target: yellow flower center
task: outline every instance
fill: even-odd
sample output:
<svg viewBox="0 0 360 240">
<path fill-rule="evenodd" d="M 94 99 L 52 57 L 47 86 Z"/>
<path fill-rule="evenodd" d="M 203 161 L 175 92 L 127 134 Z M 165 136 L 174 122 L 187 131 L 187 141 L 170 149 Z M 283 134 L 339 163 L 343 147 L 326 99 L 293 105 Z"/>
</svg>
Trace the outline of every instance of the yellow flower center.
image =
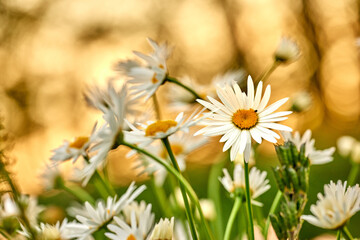
<svg viewBox="0 0 360 240">
<path fill-rule="evenodd" d="M 156 77 L 156 73 L 155 72 L 151 80 L 153 84 L 157 83 L 159 81 Z"/>
<path fill-rule="evenodd" d="M 178 144 L 172 144 L 171 147 L 171 149 L 175 156 L 180 155 L 182 152 L 183 154 L 184 149 L 182 145 Z M 167 157 L 167 153 L 166 149 L 162 149 L 164 150 L 160 153 L 160 155 L 162 158 L 166 158 Z"/>
<path fill-rule="evenodd" d="M 159 132 L 165 132 L 172 127 L 175 127 L 177 124 L 177 122 L 173 120 L 159 120 L 151 124 L 146 128 L 145 132 L 145 136 L 154 136 Z"/>
<path fill-rule="evenodd" d="M 239 128 L 243 130 L 244 129 L 249 129 L 253 127 L 257 124 L 258 120 L 258 116 L 256 112 L 252 109 L 248 109 L 250 110 L 237 110 L 234 114 L 232 118 L 232 122 Z"/>
<path fill-rule="evenodd" d="M 163 64 L 159 64 L 159 68 L 164 69 L 165 69 L 164 65 Z"/>
<path fill-rule="evenodd" d="M 136 240 L 135 236 L 132 234 L 130 234 L 127 238 L 126 240 Z"/>
<path fill-rule="evenodd" d="M 85 137 L 81 136 L 80 137 L 76 137 L 74 141 L 69 144 L 69 147 L 72 148 L 80 149 L 89 141 L 89 137 Z"/>
</svg>

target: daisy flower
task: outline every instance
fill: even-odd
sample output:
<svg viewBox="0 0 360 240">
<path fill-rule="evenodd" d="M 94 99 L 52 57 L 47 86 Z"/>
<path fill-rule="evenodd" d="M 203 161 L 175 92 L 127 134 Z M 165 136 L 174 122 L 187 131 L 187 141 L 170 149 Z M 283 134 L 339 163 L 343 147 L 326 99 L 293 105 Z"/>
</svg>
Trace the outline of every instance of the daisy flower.
<svg viewBox="0 0 360 240">
<path fill-rule="evenodd" d="M 194 111 L 186 120 L 182 111 L 174 120 L 171 119 L 167 120 L 149 121 L 145 124 L 139 124 L 141 129 L 137 128 L 129 122 L 127 121 L 129 126 L 132 131 L 125 131 L 125 141 L 130 143 L 137 144 L 141 148 L 145 147 L 151 144 L 154 140 L 158 139 L 162 139 L 167 137 L 179 131 L 188 132 L 189 128 L 197 124 L 202 118 L 199 117 L 203 110 L 199 111 Z"/>
<path fill-rule="evenodd" d="M 147 98 L 145 100 L 149 99 L 164 82 L 165 78 L 166 80 L 167 68 L 166 61 L 170 54 L 170 50 L 166 44 L 159 45 L 154 41 L 152 39 L 148 38 L 149 43 L 155 52 L 148 55 L 135 51 L 134 54 L 143 60 L 144 64 L 137 61 L 130 60 L 119 62 L 114 69 L 126 74 L 130 78 L 128 82 L 133 85 L 131 87 L 139 97 L 145 96 Z"/>
<path fill-rule="evenodd" d="M 169 139 L 173 153 L 179 165 L 180 171 L 185 171 L 186 167 L 186 159 L 189 154 L 195 150 L 206 144 L 209 141 L 205 138 L 195 138 L 188 134 L 181 132 L 177 132 L 170 136 Z M 140 155 L 137 164 L 136 168 L 145 167 L 144 171 L 139 174 L 146 172 L 151 174 L 155 173 L 155 179 L 156 183 L 160 186 L 162 185 L 167 175 L 167 171 L 158 163 L 152 159 L 144 155 Z M 149 152 L 164 159 L 168 158 L 167 152 L 163 145 L 159 142 L 154 142 L 145 149 Z"/>
<path fill-rule="evenodd" d="M 112 224 L 108 225 L 108 229 L 114 233 L 104 233 L 108 238 L 116 240 L 117 239 L 134 239 L 138 240 L 142 239 L 146 239 L 154 223 L 155 215 L 151 211 L 152 205 L 150 204 L 146 205 L 146 204 L 143 200 L 140 204 L 133 202 L 124 208 L 123 213 L 125 217 L 125 221 L 117 217 L 114 218 L 116 224 Z"/>
<path fill-rule="evenodd" d="M 77 162 L 75 161 L 81 156 L 87 155 L 86 154 L 91 142 L 89 137 L 83 136 L 79 136 L 81 137 L 77 137 L 71 142 L 65 140 L 63 144 L 60 147 L 53 150 L 53 154 L 51 158 L 50 157 L 51 160 L 56 162 L 60 162 L 68 160 L 73 159 L 73 162 Z"/>
<path fill-rule="evenodd" d="M 270 189 L 269 181 L 266 177 L 268 173 L 264 171 L 262 172 L 255 167 L 250 169 L 249 178 L 251 196 L 251 200 L 252 199 L 251 203 L 258 206 L 262 206 L 263 204 L 254 200 L 265 192 Z M 227 169 L 223 168 L 224 177 L 218 179 L 222 183 L 224 187 L 230 194 L 234 194 L 237 189 L 243 189 L 245 193 L 245 174 L 244 169 L 241 164 L 236 164 L 235 166 L 233 175 L 234 179 L 232 179 Z"/>
<path fill-rule="evenodd" d="M 346 189 L 347 182 L 345 180 L 344 184 L 339 180 L 336 185 L 332 180 L 329 184 L 325 185 L 324 188 L 325 195 L 318 193 L 318 200 L 315 205 L 311 205 L 310 211 L 315 216 L 309 215 L 303 215 L 302 218 L 307 221 L 311 224 L 317 226 L 321 228 L 330 229 L 337 229 L 345 225 L 348 220 L 355 214 L 360 210 L 360 188 L 358 184 L 352 187 L 348 186 Z"/>
<path fill-rule="evenodd" d="M 296 60 L 299 56 L 300 52 L 299 47 L 296 43 L 288 38 L 284 37 L 282 37 L 280 42 L 275 52 L 274 56 L 276 61 L 285 63 L 288 62 Z"/>
<path fill-rule="evenodd" d="M 332 161 L 333 159 L 332 155 L 335 151 L 335 147 L 332 147 L 328 149 L 322 150 L 318 150 L 314 147 L 315 143 L 315 139 L 311 139 L 311 134 L 312 136 L 311 130 L 307 129 L 301 138 L 299 132 L 295 132 L 293 136 L 291 133 L 286 132 L 282 132 L 285 141 L 290 141 L 294 143 L 298 150 L 299 152 L 302 145 L 305 144 L 305 156 L 309 158 L 311 164 L 315 165 L 324 164 Z"/>
<path fill-rule="evenodd" d="M 166 218 L 164 219 L 160 219 L 160 220 L 155 226 L 150 236 L 149 240 L 172 240 L 173 235 L 174 223 L 174 218 L 173 216 L 170 220 Z"/>
<path fill-rule="evenodd" d="M 40 226 L 35 226 L 35 230 L 39 239 L 54 240 L 60 240 L 58 239 L 65 240 L 69 240 L 71 239 L 69 230 L 68 229 L 68 220 L 65 218 L 62 223 L 58 222 L 54 225 L 40 223 Z M 20 234 L 30 239 L 32 237 L 31 236 L 27 230 L 22 226 L 22 231 L 19 231 Z"/>
<path fill-rule="evenodd" d="M 9 217 L 19 216 L 20 213 L 18 208 L 15 202 L 10 195 L 11 194 L 6 193 L 1 197 L 0 214 L 0 219 L 3 219 Z"/>
<path fill-rule="evenodd" d="M 266 106 L 270 98 L 270 85 L 267 86 L 263 97 L 261 98 L 263 83 L 260 81 L 254 94 L 254 83 L 249 75 L 247 83 L 247 95 L 241 91 L 240 87 L 235 82 L 232 85 L 226 84 L 223 88 L 217 87 L 217 94 L 221 101 L 221 103 L 208 95 L 209 102 L 198 99 L 198 102 L 213 112 L 203 123 L 207 126 L 195 133 L 195 135 L 202 134 L 206 136 L 214 136 L 223 135 L 219 142 L 225 142 L 223 149 L 224 152 L 231 147 L 230 156 L 231 160 L 234 160 L 238 153 L 244 153 L 245 161 L 249 161 L 251 148 L 251 137 L 260 144 L 263 139 L 276 144 L 276 139 L 281 137 L 271 129 L 287 131 L 293 131 L 288 127 L 274 122 L 281 121 L 287 119 L 286 115 L 290 115 L 291 111 L 285 111 L 273 113 L 276 110 L 288 100 L 288 98 L 282 99 L 267 107 Z"/>
<path fill-rule="evenodd" d="M 93 233 L 106 224 L 110 223 L 113 219 L 113 217 L 119 215 L 121 211 L 124 207 L 130 203 L 144 191 L 146 187 L 143 185 L 137 188 L 136 187 L 134 181 L 127 190 L 118 201 L 116 197 L 108 197 L 106 204 L 100 200 L 94 208 L 89 202 L 85 202 L 85 206 L 80 209 L 72 210 L 82 215 L 77 215 L 76 218 L 80 223 L 70 223 L 68 228 L 72 231 L 71 238 L 83 239 Z"/>
</svg>

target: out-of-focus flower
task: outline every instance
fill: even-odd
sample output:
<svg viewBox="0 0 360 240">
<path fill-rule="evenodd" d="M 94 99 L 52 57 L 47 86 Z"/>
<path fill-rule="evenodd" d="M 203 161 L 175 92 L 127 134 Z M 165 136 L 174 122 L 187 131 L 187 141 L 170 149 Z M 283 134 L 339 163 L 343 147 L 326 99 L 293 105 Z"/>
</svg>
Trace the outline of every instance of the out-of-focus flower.
<svg viewBox="0 0 360 240">
<path fill-rule="evenodd" d="M 302 218 L 312 224 L 321 228 L 330 229 L 336 229 L 344 226 L 349 219 L 360 210 L 360 188 L 358 184 L 354 185 L 356 186 L 346 188 L 347 182 L 342 183 L 340 180 L 336 184 L 332 181 L 328 184 L 324 186 L 324 197 L 320 192 L 318 195 L 319 200 L 316 203 L 316 205 L 311 205 L 311 211 L 314 216 L 310 215 L 303 215 Z"/>
<path fill-rule="evenodd" d="M 349 157 L 350 155 L 351 160 L 356 163 L 360 163 L 360 142 L 356 140 L 356 139 L 350 136 L 341 136 L 337 141 L 337 148 L 339 153 L 344 157 Z"/>
<path fill-rule="evenodd" d="M 96 207 L 94 208 L 89 202 L 85 202 L 85 206 L 80 209 L 74 211 L 82 215 L 77 215 L 76 218 L 80 223 L 69 223 L 68 226 L 71 232 L 71 238 L 83 239 L 83 237 L 89 236 L 100 228 L 105 224 L 109 223 L 113 218 L 114 216 L 118 215 L 123 208 L 130 203 L 147 188 L 143 185 L 137 188 L 136 187 L 134 181 L 129 187 L 127 191 L 117 201 L 116 197 L 108 197 L 106 204 L 102 201 L 98 202 Z"/>
<path fill-rule="evenodd" d="M 265 192 L 270 189 L 269 181 L 270 180 L 266 179 L 267 173 L 264 171 L 262 172 L 255 167 L 250 170 L 249 176 L 250 190 L 252 199 L 251 203 L 258 206 L 262 206 L 263 204 L 259 202 L 254 200 Z M 236 193 L 237 189 L 242 189 L 245 193 L 245 175 L 244 168 L 240 164 L 236 164 L 234 169 L 233 178 L 235 179 L 232 179 L 227 169 L 223 168 L 224 177 L 219 178 L 224 187 L 229 193 L 234 194 Z"/>
<path fill-rule="evenodd" d="M 72 142 L 66 141 L 58 148 L 52 150 L 54 154 L 53 155 L 50 159 L 56 162 L 60 162 L 72 159 L 74 163 L 80 156 L 86 155 L 87 150 L 89 147 L 91 142 L 89 137 L 81 136 L 80 137 L 76 137 Z"/>
<path fill-rule="evenodd" d="M 277 62 L 286 63 L 296 60 L 299 56 L 300 52 L 299 47 L 295 42 L 288 38 L 284 37 L 282 37 L 278 46 L 274 54 L 275 59 Z"/>
<path fill-rule="evenodd" d="M 169 141 L 171 144 L 171 148 L 180 168 L 180 171 L 185 171 L 186 167 L 186 158 L 190 153 L 199 148 L 208 142 L 207 138 L 201 137 L 192 137 L 191 135 L 181 132 L 177 132 L 169 137 Z M 166 178 L 168 172 L 160 164 L 156 162 L 152 159 L 146 156 L 140 155 L 136 168 L 145 167 L 144 171 L 150 174 L 154 174 L 156 183 L 157 185 L 161 186 Z M 145 149 L 149 152 L 164 159 L 168 158 L 167 152 L 164 146 L 159 142 L 154 142 Z"/>
<path fill-rule="evenodd" d="M 196 81 L 187 76 L 180 79 L 179 81 L 197 91 L 196 92 L 203 98 L 206 98 L 206 96 L 210 96 L 214 98 L 218 97 L 217 96 L 216 91 L 216 86 L 221 85 L 219 86 L 223 86 L 226 84 L 230 84 L 234 81 L 239 84 L 245 80 L 245 70 L 237 70 L 235 71 L 229 71 L 223 74 L 219 74 L 214 77 L 209 84 L 205 84 L 207 85 L 197 83 Z M 189 108 L 189 104 L 196 103 L 196 99 L 193 95 L 183 88 L 170 87 L 168 96 L 171 106 L 182 110 L 180 111 L 184 111 Z"/>
<path fill-rule="evenodd" d="M 59 187 L 59 181 L 63 181 L 62 180 L 61 174 L 57 165 L 50 165 L 46 164 L 45 167 L 46 168 L 42 170 L 42 174 L 40 176 L 42 180 L 43 185 L 45 188 L 45 190 L 51 190 L 55 188 Z"/>
<path fill-rule="evenodd" d="M 4 194 L 1 198 L 0 215 L 0 219 L 5 219 L 3 218 L 18 216 L 20 213 L 18 208 L 15 202 L 10 195 L 11 194 Z"/>
<path fill-rule="evenodd" d="M 58 239 L 65 240 L 69 240 L 71 239 L 69 229 L 67 228 L 69 223 L 67 219 L 64 219 L 62 223 L 58 222 L 54 225 L 40 223 L 40 226 L 35 226 L 35 230 L 37 234 L 37 239 L 42 240 L 60 240 Z M 31 236 L 29 232 L 22 226 L 22 231 L 18 232 L 27 238 L 31 239 Z"/>
<path fill-rule="evenodd" d="M 291 100 L 292 103 L 291 110 L 295 112 L 302 112 L 309 109 L 312 103 L 312 99 L 310 94 L 309 93 L 305 91 L 301 91 L 301 92 L 296 93 Z"/>
<path fill-rule="evenodd" d="M 308 129 L 303 135 L 302 137 L 301 137 L 299 132 L 295 132 L 293 136 L 291 133 L 286 132 L 282 132 L 285 141 L 289 141 L 293 142 L 299 151 L 302 145 L 305 144 L 305 156 L 309 158 L 310 162 L 315 165 L 324 164 L 332 161 L 333 159 L 332 155 L 335 151 L 335 147 L 333 147 L 323 150 L 318 150 L 314 147 L 315 143 L 315 139 L 311 139 L 311 134 L 312 136 L 311 130 Z"/>
<path fill-rule="evenodd" d="M 225 151 L 231 148 L 230 154 L 230 158 L 233 162 L 238 153 L 244 153 L 245 161 L 249 162 L 251 147 L 251 138 L 260 144 L 263 139 L 276 144 L 276 139 L 281 137 L 271 129 L 289 131 L 293 130 L 289 127 L 279 124 L 274 122 L 281 121 L 287 119 L 286 115 L 290 115 L 291 111 L 285 111 L 273 113 L 275 111 L 289 99 L 287 98 L 282 99 L 267 107 L 266 106 L 270 98 L 270 86 L 268 85 L 262 98 L 262 86 L 263 84 L 260 80 L 255 94 L 253 81 L 249 75 L 247 85 L 247 95 L 241 91 L 240 87 L 234 82 L 232 86 L 227 84 L 222 88 L 218 87 L 217 93 L 221 101 L 221 103 L 208 95 L 209 102 L 202 100 L 196 100 L 201 104 L 213 112 L 203 123 L 207 126 L 196 133 L 194 135 L 203 134 L 206 136 L 214 136 L 223 135 L 219 142 L 225 142 L 223 149 Z"/>
<path fill-rule="evenodd" d="M 147 122 L 147 124 L 139 124 L 141 129 L 136 128 L 135 126 L 128 122 L 128 124 L 132 131 L 125 131 L 125 140 L 128 142 L 138 144 L 138 146 L 142 148 L 147 146 L 152 143 L 156 139 L 162 139 L 167 137 L 179 131 L 188 132 L 189 128 L 197 124 L 202 118 L 199 117 L 202 111 L 194 111 L 193 115 L 192 113 L 185 121 L 184 113 L 183 112 L 178 115 L 175 120 L 159 120 L 154 122 L 152 121 Z"/>
<path fill-rule="evenodd" d="M 116 64 L 115 69 L 126 75 L 130 78 L 128 82 L 132 84 L 131 89 L 134 89 L 134 93 L 140 97 L 145 96 L 146 100 L 152 96 L 156 91 L 164 82 L 167 72 L 167 68 L 166 61 L 169 56 L 171 51 L 166 44 L 158 44 L 154 41 L 152 39 L 148 38 L 149 43 L 153 49 L 155 51 L 149 55 L 144 54 L 139 52 L 134 52 L 134 54 L 141 58 L 144 62 L 144 64 L 137 61 L 130 60 L 126 61 L 122 61 Z"/>
<path fill-rule="evenodd" d="M 134 239 L 138 240 L 142 239 L 146 239 L 154 223 L 155 215 L 151 211 L 152 205 L 150 204 L 146 205 L 146 203 L 142 201 L 140 204 L 133 202 L 124 208 L 123 213 L 125 217 L 125 221 L 117 217 L 114 218 L 116 224 L 112 224 L 108 225 L 108 229 L 114 233 L 105 233 L 105 235 L 111 239 L 117 240 L 118 239 Z"/>
<path fill-rule="evenodd" d="M 210 221 L 214 220 L 216 217 L 216 212 L 214 202 L 210 199 L 200 199 L 199 202 L 205 218 L 206 219 Z M 200 218 L 199 214 L 200 213 L 196 212 L 197 217 Z"/>
<path fill-rule="evenodd" d="M 174 223 L 174 218 L 173 216 L 170 220 L 166 218 L 164 219 L 160 219 L 160 220 L 155 226 L 153 230 L 149 239 L 150 240 L 172 240 L 173 235 Z"/>
</svg>

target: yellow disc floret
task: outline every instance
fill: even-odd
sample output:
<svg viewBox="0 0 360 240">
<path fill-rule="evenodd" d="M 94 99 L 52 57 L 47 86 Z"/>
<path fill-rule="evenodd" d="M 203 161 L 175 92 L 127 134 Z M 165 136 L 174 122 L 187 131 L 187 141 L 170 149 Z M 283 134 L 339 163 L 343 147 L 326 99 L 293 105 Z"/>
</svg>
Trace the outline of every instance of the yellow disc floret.
<svg viewBox="0 0 360 240">
<path fill-rule="evenodd" d="M 126 240 L 136 240 L 135 236 L 132 234 L 130 234 L 127 238 Z"/>
<path fill-rule="evenodd" d="M 89 141 L 89 137 L 85 137 L 81 136 L 80 137 L 76 137 L 74 141 L 70 143 L 69 147 L 72 148 L 80 149 Z"/>
<path fill-rule="evenodd" d="M 155 133 L 161 132 L 165 133 L 166 132 L 172 127 L 175 127 L 177 124 L 177 122 L 173 120 L 159 120 L 151 124 L 146 128 L 145 132 L 145 136 L 154 136 L 157 134 Z"/>
<path fill-rule="evenodd" d="M 248 109 L 250 110 L 237 110 L 234 114 L 232 118 L 232 121 L 238 128 L 243 129 L 250 129 L 256 125 L 258 121 L 258 116 L 256 112 L 252 109 Z"/>
</svg>

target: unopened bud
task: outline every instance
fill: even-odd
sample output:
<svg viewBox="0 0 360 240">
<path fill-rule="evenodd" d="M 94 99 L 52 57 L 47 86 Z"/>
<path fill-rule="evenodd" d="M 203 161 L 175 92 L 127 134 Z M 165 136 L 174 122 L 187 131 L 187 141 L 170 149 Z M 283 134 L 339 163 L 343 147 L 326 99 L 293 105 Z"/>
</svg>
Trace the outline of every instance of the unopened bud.
<svg viewBox="0 0 360 240">
<path fill-rule="evenodd" d="M 299 57 L 299 53 L 300 53 L 298 45 L 293 41 L 288 38 L 283 37 L 280 42 L 275 52 L 274 56 L 276 61 L 278 62 L 285 63 L 290 62 L 295 60 Z"/>
<path fill-rule="evenodd" d="M 304 91 L 300 91 L 302 92 L 298 92 L 292 99 L 292 101 L 291 110 L 295 112 L 301 112 L 305 111 L 310 108 L 310 107 L 312 103 L 312 99 L 311 95 L 308 92 Z"/>
</svg>

